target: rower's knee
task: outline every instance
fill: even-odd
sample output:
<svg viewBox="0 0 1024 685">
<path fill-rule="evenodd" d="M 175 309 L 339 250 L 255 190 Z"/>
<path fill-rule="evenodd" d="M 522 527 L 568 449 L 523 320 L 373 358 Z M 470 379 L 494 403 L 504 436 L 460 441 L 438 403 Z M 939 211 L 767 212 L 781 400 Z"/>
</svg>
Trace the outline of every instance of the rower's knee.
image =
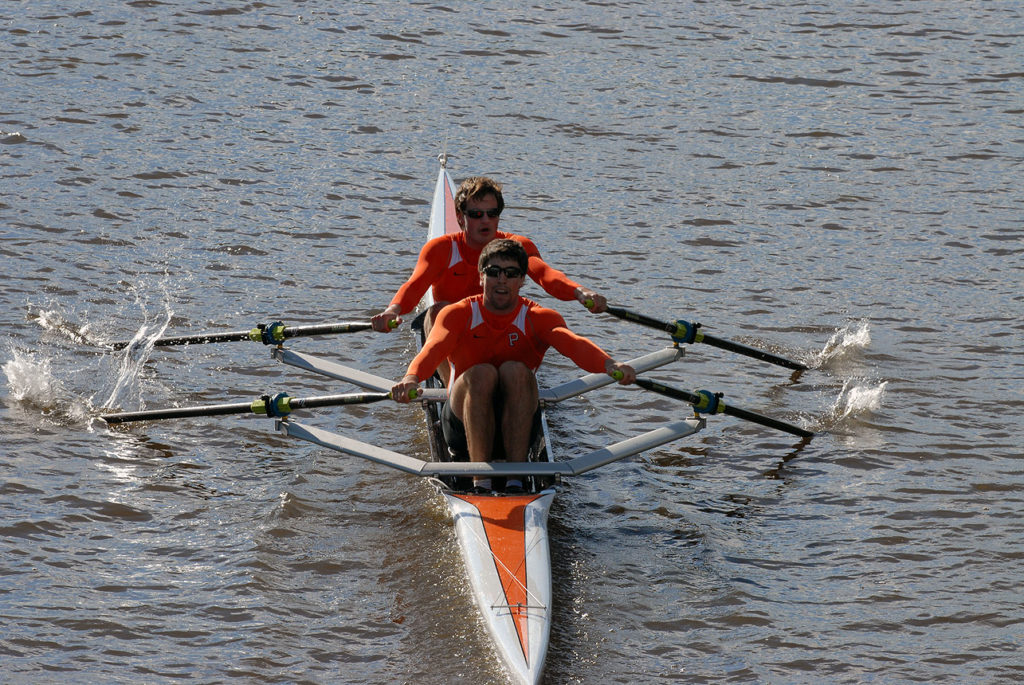
<svg viewBox="0 0 1024 685">
<path fill-rule="evenodd" d="M 468 387 L 479 392 L 492 392 L 497 387 L 499 378 L 499 372 L 497 368 L 490 364 L 478 364 L 468 369 L 462 374 Z"/>
<path fill-rule="evenodd" d="M 532 382 L 535 377 L 533 372 L 527 365 L 522 362 L 516 361 L 508 361 L 503 363 L 498 371 L 501 382 L 505 385 Z"/>
<path fill-rule="evenodd" d="M 434 321 L 442 309 L 450 303 L 447 302 L 438 302 L 428 308 L 424 320 L 424 335 L 428 335 L 433 326 Z"/>
</svg>

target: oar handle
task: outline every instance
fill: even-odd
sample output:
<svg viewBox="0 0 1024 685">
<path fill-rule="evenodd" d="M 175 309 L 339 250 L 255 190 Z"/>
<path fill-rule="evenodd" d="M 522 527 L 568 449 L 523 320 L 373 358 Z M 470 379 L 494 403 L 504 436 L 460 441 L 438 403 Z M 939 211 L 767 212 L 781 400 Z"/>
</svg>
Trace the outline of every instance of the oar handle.
<svg viewBox="0 0 1024 685">
<path fill-rule="evenodd" d="M 668 386 L 661 383 L 644 378 L 636 378 L 636 384 L 646 389 L 662 395 L 685 401 L 693 405 L 697 412 L 714 414 L 722 413 L 767 427 L 789 433 L 804 438 L 810 438 L 814 436 L 812 432 L 791 424 L 747 410 L 727 405 L 722 399 L 722 394 L 703 390 L 692 392 Z"/>
<path fill-rule="evenodd" d="M 391 399 L 391 393 L 377 393 L 354 393 L 303 398 L 293 398 L 284 393 L 273 395 L 264 395 L 248 403 L 241 403 L 151 410 L 103 415 L 99 417 L 109 424 L 117 424 L 129 422 L 249 413 L 271 417 L 283 417 L 297 409 L 307 409 L 320 407 L 365 404 Z M 409 391 L 409 398 L 413 400 L 418 399 L 421 393 L 417 388 Z"/>
</svg>

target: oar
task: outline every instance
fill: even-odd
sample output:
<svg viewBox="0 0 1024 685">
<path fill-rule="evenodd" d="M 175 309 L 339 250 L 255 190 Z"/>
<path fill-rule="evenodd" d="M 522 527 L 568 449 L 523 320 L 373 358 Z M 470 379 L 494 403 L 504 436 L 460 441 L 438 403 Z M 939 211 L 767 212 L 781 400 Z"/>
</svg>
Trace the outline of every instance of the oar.
<svg viewBox="0 0 1024 685">
<path fill-rule="evenodd" d="M 109 424 L 117 424 L 131 422 L 193 417 L 251 413 L 273 417 L 282 417 L 297 409 L 372 403 L 390 399 L 391 393 L 360 393 L 320 396 L 305 398 L 293 398 L 284 393 L 280 393 L 274 396 L 265 395 L 248 403 L 239 403 L 151 410 L 103 415 L 99 417 Z M 419 394 L 418 390 L 411 390 L 409 399 L 417 399 Z"/>
<path fill-rule="evenodd" d="M 663 321 L 619 307 L 608 306 L 606 311 L 616 317 L 669 333 L 675 341 L 685 343 L 699 342 L 743 355 L 772 363 L 783 367 L 801 371 L 809 369 L 806 365 L 745 345 L 713 336 L 703 332 L 699 323 L 693 323 L 681 320 L 674 322 Z"/>
<path fill-rule="evenodd" d="M 249 330 L 220 333 L 213 333 L 157 338 L 152 344 L 156 346 L 170 346 L 241 341 L 250 340 L 268 345 L 277 344 L 288 338 L 349 333 L 372 329 L 371 322 L 354 322 L 297 326 L 287 326 L 280 322 L 274 322 L 269 324 L 261 324 Z M 133 341 L 120 341 L 111 343 L 111 347 L 116 350 L 123 349 L 131 345 Z M 397 324 L 393 320 L 392 329 Z"/>
<path fill-rule="evenodd" d="M 722 413 L 805 438 L 813 437 L 814 433 L 794 425 L 726 404 L 721 399 L 722 395 L 705 390 L 691 392 L 667 386 L 655 381 L 644 378 L 636 378 L 636 384 L 646 389 L 662 395 L 681 400 L 692 404 L 697 412 L 704 413 Z"/>
</svg>

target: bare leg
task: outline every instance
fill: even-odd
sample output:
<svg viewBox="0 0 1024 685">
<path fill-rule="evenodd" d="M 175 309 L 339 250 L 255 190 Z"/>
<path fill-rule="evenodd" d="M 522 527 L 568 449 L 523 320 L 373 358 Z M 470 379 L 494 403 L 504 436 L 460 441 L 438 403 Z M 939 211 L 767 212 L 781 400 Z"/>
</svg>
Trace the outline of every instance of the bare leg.
<svg viewBox="0 0 1024 685">
<path fill-rule="evenodd" d="M 450 389 L 450 400 L 453 413 L 464 423 L 470 460 L 474 462 L 491 461 L 494 438 L 497 422 L 494 406 L 495 395 L 498 388 L 499 372 L 493 365 L 481 364 L 472 367 L 458 377 Z"/>
<path fill-rule="evenodd" d="M 507 460 L 511 462 L 524 462 L 527 458 L 533 421 L 538 404 L 538 388 L 534 373 L 522 362 L 506 362 L 499 368 L 500 391 L 504 397 L 501 427 L 504 448 Z"/>
</svg>

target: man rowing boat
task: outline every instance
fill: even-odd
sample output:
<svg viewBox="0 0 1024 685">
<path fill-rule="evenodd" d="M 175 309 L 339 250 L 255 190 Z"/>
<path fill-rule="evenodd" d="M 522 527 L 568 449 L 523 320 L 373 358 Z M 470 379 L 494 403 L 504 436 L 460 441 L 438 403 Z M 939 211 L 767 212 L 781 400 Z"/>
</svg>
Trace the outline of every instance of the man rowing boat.
<svg viewBox="0 0 1024 685">
<path fill-rule="evenodd" d="M 461 183 L 454 197 L 457 221 L 463 230 L 459 233 L 441 236 L 427 242 L 421 251 L 415 268 L 407 282 L 400 287 L 389 306 L 372 318 L 373 329 L 387 333 L 393 326 L 392 322 L 401 323 L 401 316 L 413 310 L 428 288 L 432 286 L 435 303 L 427 315 L 423 330 L 428 333 L 438 311 L 448 304 L 482 292 L 476 269 L 480 254 L 484 247 L 494 239 L 512 239 L 522 244 L 528 254 L 528 275 L 552 296 L 564 301 L 575 299 L 586 306 L 588 301 L 593 303 L 589 311 L 596 313 L 605 311 L 607 303 L 603 296 L 570 280 L 566 275 L 544 262 L 535 244 L 528 238 L 498 230 L 499 218 L 504 206 L 501 185 L 488 177 L 470 177 Z"/>
<path fill-rule="evenodd" d="M 584 370 L 594 373 L 621 374 L 620 384 L 631 384 L 637 375 L 632 366 L 615 361 L 595 343 L 570 331 L 561 315 L 519 295 L 529 262 L 528 252 L 518 240 L 499 239 L 491 241 L 482 250 L 477 267 L 482 294 L 468 297 L 443 309 L 438 315 L 435 324 L 401 381 L 393 386 L 390 394 L 397 402 L 409 402 L 409 394 L 447 359 L 452 379 L 448 399 L 442 410 L 442 429 L 450 448 L 467 452 L 471 461 L 486 462 L 501 454 L 509 462 L 525 462 L 538 405 L 538 389 L 535 373 L 549 347 L 553 347 Z M 505 491 L 514 492 L 523 487 L 521 481 L 509 479 Z M 491 490 L 491 479 L 475 479 L 477 489 Z"/>
</svg>

